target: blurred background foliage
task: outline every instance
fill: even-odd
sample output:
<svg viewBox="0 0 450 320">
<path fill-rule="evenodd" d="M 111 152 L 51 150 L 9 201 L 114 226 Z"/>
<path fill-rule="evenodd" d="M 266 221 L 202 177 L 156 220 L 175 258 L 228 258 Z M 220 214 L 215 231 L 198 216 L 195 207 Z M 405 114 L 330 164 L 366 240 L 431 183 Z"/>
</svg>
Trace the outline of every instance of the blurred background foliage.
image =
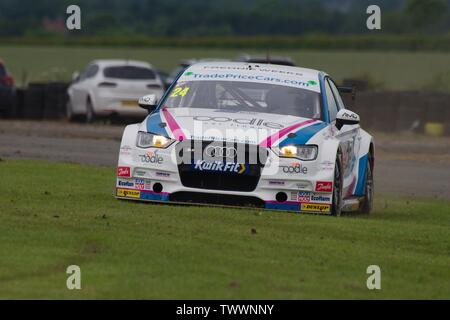
<svg viewBox="0 0 450 320">
<path fill-rule="evenodd" d="M 82 30 L 69 33 L 70 36 L 85 35 L 136 36 L 140 35 L 164 37 L 229 36 L 281 35 L 296 36 L 314 33 L 333 34 L 361 34 L 370 32 L 366 27 L 366 7 L 372 3 L 381 6 L 383 22 L 382 26 L 384 34 L 427 33 L 450 33 L 450 0 L 267 0 L 129 0 L 125 1 L 119 0 L 38 0 L 1 0 L 0 5 L 0 37 L 15 37 L 36 35 L 65 33 L 66 7 L 71 4 L 78 4 L 82 10 Z"/>
</svg>

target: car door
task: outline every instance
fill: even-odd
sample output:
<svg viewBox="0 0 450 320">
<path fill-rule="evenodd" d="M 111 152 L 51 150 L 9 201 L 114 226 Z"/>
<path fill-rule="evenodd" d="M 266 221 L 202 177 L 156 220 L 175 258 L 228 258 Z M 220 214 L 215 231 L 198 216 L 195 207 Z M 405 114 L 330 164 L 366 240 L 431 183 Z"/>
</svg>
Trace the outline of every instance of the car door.
<svg viewBox="0 0 450 320">
<path fill-rule="evenodd" d="M 80 77 L 78 81 L 72 85 L 71 89 L 72 93 L 72 98 L 73 108 L 76 113 L 81 113 L 86 111 L 86 103 L 90 88 L 92 87 L 92 80 L 98 72 L 100 66 L 93 64 L 87 67 L 80 75 Z"/>
<path fill-rule="evenodd" d="M 359 151 L 359 146 L 360 142 L 358 138 L 360 125 L 346 125 L 341 128 L 341 130 L 335 130 L 335 137 L 340 140 L 342 152 L 342 165 L 344 180 L 344 197 L 348 191 L 351 191 L 356 181 L 356 169 L 357 155 Z M 336 121 L 336 116 L 339 110 L 345 109 L 344 103 L 334 82 L 328 77 L 325 82 L 330 121 L 334 125 Z"/>
</svg>

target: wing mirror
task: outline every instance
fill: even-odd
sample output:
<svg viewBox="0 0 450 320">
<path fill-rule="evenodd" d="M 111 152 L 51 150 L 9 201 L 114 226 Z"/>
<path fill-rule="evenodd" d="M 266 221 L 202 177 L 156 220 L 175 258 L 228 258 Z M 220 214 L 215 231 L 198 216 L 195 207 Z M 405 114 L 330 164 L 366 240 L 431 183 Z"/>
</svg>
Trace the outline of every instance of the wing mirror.
<svg viewBox="0 0 450 320">
<path fill-rule="evenodd" d="M 155 94 L 151 94 L 141 97 L 138 102 L 138 103 L 141 108 L 146 109 L 149 113 L 153 112 L 156 108 L 158 104 L 158 100 Z"/>
<path fill-rule="evenodd" d="M 80 73 L 78 72 L 74 72 L 72 75 L 72 82 L 78 82 L 80 79 Z"/>
<path fill-rule="evenodd" d="M 345 125 L 355 125 L 360 123 L 360 119 L 359 115 L 354 112 L 351 111 L 346 109 L 342 109 L 337 113 L 336 118 L 336 126 L 339 130 Z"/>
</svg>

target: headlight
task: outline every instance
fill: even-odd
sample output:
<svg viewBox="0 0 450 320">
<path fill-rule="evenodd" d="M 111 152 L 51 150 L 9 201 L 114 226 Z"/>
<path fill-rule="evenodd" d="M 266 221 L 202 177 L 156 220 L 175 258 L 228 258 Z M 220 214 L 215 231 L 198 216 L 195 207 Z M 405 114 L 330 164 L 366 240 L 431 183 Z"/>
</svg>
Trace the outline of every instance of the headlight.
<svg viewBox="0 0 450 320">
<path fill-rule="evenodd" d="M 151 133 L 141 132 L 138 133 L 137 142 L 137 146 L 141 148 L 148 148 L 152 147 L 159 148 L 166 148 L 171 145 L 174 141 L 175 140 L 160 135 L 156 135 Z"/>
<path fill-rule="evenodd" d="M 295 158 L 308 161 L 309 160 L 315 160 L 317 156 L 318 151 L 318 147 L 313 145 L 288 145 L 280 148 L 275 148 L 274 151 L 281 157 L 291 158 Z"/>
</svg>

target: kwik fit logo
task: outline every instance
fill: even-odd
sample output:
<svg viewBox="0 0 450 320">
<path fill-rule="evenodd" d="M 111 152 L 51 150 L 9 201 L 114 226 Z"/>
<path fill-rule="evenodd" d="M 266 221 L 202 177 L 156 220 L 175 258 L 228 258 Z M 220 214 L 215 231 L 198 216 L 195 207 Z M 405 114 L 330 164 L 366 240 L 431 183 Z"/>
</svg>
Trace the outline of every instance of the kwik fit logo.
<svg viewBox="0 0 450 320">
<path fill-rule="evenodd" d="M 197 160 L 196 164 L 195 162 L 194 170 L 202 171 L 206 171 L 225 172 L 237 174 L 246 174 L 247 172 L 247 167 L 245 164 L 235 163 L 223 162 L 217 161 L 211 162 L 207 162 L 203 160 Z"/>
</svg>

